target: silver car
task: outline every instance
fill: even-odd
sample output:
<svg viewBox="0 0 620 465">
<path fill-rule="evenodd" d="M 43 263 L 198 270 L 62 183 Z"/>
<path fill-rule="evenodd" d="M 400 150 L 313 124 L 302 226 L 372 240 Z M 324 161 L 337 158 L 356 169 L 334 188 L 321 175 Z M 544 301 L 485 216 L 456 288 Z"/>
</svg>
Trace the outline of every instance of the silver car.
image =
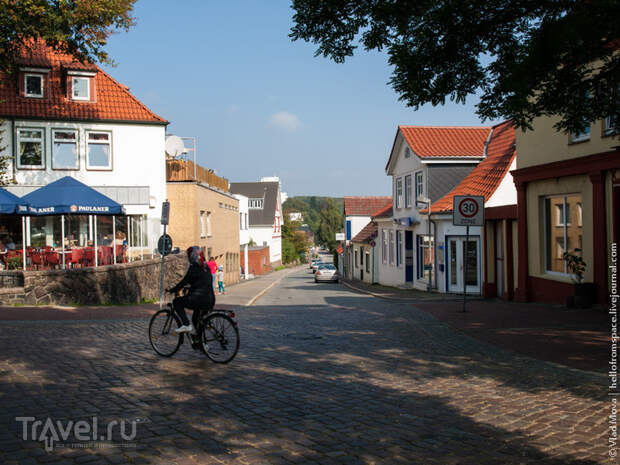
<svg viewBox="0 0 620 465">
<path fill-rule="evenodd" d="M 318 270 L 319 266 L 326 264 L 325 262 L 318 260 L 314 262 L 313 262 L 311 266 L 312 272 L 314 273 Z"/>
<path fill-rule="evenodd" d="M 315 282 L 334 282 L 339 283 L 339 275 L 336 267 L 332 264 L 326 263 L 328 264 L 321 264 L 318 268 L 314 275 Z"/>
</svg>

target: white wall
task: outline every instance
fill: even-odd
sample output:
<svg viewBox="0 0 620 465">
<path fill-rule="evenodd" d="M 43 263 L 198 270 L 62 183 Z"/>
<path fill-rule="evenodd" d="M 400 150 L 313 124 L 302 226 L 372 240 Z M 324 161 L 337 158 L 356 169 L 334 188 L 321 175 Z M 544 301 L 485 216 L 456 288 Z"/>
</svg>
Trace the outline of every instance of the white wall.
<svg viewBox="0 0 620 465">
<path fill-rule="evenodd" d="M 403 235 L 403 244 L 401 244 L 402 250 L 403 263 L 399 266 L 396 265 L 396 250 L 394 250 L 394 263 L 390 265 L 389 258 L 389 232 L 391 229 L 394 233 L 394 249 L 396 249 L 396 230 L 404 231 L 406 228 L 394 224 L 391 219 L 382 220 L 376 219 L 378 226 L 378 235 L 375 240 L 378 251 L 377 257 L 378 263 L 379 275 L 378 279 L 380 284 L 392 286 L 405 286 L 404 245 L 404 232 Z M 381 232 L 385 229 L 388 241 L 386 262 L 384 264 L 382 252 L 382 243 L 383 237 Z"/>
<path fill-rule="evenodd" d="M 509 169 L 498 187 L 491 197 L 488 202 L 485 203 L 485 207 L 492 207 L 510 205 L 515 205 L 517 202 L 517 194 L 516 189 L 512 175 L 510 172 L 516 169 L 516 155 Z"/>
<path fill-rule="evenodd" d="M 345 216 L 345 235 L 346 233 L 346 223 L 349 219 L 351 222 L 351 240 L 371 221 L 371 216 Z"/>
<path fill-rule="evenodd" d="M 242 246 L 248 244 L 250 239 L 249 220 L 248 197 L 244 196 L 240 194 L 233 194 L 234 197 L 238 199 L 239 203 L 240 225 L 240 245 Z M 242 216 L 243 220 L 240 220 Z"/>
<path fill-rule="evenodd" d="M 149 188 L 149 199 L 147 203 L 137 204 L 124 204 L 128 215 L 146 214 L 149 227 L 149 240 L 154 242 L 161 233 L 161 226 L 159 222 L 161 215 L 161 204 L 166 199 L 165 138 L 165 126 L 160 125 L 57 122 L 46 122 L 15 120 L 15 128 L 44 128 L 45 169 L 37 170 L 15 170 L 15 179 L 18 184 L 23 185 L 42 186 L 69 175 L 90 186 L 97 187 L 126 187 L 145 186 Z M 78 142 L 80 166 L 79 170 L 52 170 L 52 129 L 78 129 Z M 97 130 L 112 132 L 112 170 L 104 171 L 86 170 L 86 144 L 84 130 Z M 14 135 L 7 120 L 3 126 L 3 144 L 5 148 L 3 154 L 13 157 Z M 151 242 L 148 247 L 152 249 L 157 245 Z M 13 172 L 12 164 L 8 171 Z"/>
<path fill-rule="evenodd" d="M 251 227 L 249 231 L 250 238 L 259 246 L 266 242 L 270 249 L 270 260 L 272 263 L 282 259 L 281 250 L 281 237 L 274 237 L 274 231 L 273 227 Z"/>
</svg>

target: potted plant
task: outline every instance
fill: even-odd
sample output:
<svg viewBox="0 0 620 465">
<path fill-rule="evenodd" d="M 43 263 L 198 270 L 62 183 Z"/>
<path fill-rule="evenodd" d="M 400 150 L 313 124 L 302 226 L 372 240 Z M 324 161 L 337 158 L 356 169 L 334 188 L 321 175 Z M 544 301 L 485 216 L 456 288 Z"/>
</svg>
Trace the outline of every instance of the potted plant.
<svg viewBox="0 0 620 465">
<path fill-rule="evenodd" d="M 572 279 L 574 283 L 574 296 L 570 296 L 567 300 L 567 307 L 587 308 L 591 308 L 596 296 L 596 286 L 592 283 L 584 283 L 584 275 L 586 268 L 586 264 L 581 256 L 576 254 L 582 251 L 580 249 L 575 249 L 573 253 L 567 252 L 562 255 L 567 264 L 567 268 L 572 275 Z"/>
</svg>

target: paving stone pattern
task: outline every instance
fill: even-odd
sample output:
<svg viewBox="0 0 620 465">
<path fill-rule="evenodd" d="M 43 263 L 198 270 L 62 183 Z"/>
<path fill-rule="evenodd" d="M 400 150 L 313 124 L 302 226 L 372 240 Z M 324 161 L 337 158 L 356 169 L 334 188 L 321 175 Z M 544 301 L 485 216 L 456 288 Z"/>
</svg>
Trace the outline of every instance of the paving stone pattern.
<svg viewBox="0 0 620 465">
<path fill-rule="evenodd" d="M 148 344 L 145 320 L 34 322 L 0 322 L 0 464 L 18 464 L 306 464 L 614 464 L 607 456 L 609 402 L 605 377 L 520 357 L 455 332 L 409 304 L 389 302 L 353 292 L 338 284 L 314 284 L 305 269 L 286 278 L 254 306 L 237 310 L 243 344 L 237 358 L 227 366 L 215 365 L 186 345 L 171 360 L 156 356 Z M 29 416 L 63 422 L 98 419 L 100 431 L 112 420 L 137 420 L 135 440 L 125 441 L 116 430 L 111 443 L 99 442 L 87 449 L 57 447 L 48 453 L 37 440 L 23 440 L 21 426 L 14 418 Z"/>
</svg>

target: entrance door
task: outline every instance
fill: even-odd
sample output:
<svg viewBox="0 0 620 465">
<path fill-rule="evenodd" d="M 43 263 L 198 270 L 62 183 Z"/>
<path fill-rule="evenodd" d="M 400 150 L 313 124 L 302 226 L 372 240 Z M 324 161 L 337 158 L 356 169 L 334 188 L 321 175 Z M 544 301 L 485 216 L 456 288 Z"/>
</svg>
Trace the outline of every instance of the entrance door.
<svg viewBox="0 0 620 465">
<path fill-rule="evenodd" d="M 413 282 L 414 270 L 413 240 L 413 231 L 405 231 L 405 274 L 406 282 Z"/>
<path fill-rule="evenodd" d="M 503 278 L 504 270 L 504 236 L 502 220 L 495 222 L 496 250 L 496 279 L 497 293 L 498 297 L 502 297 L 504 288 L 504 276 Z"/>
<path fill-rule="evenodd" d="M 459 293 L 463 293 L 465 264 L 467 261 L 467 273 L 465 279 L 467 290 L 467 294 L 481 294 L 480 271 L 480 241 L 478 236 L 470 236 L 467 251 L 467 255 L 465 255 L 465 237 L 453 237 L 448 238 L 447 242 L 448 246 L 447 254 L 449 262 L 448 265 L 448 292 Z"/>
</svg>

